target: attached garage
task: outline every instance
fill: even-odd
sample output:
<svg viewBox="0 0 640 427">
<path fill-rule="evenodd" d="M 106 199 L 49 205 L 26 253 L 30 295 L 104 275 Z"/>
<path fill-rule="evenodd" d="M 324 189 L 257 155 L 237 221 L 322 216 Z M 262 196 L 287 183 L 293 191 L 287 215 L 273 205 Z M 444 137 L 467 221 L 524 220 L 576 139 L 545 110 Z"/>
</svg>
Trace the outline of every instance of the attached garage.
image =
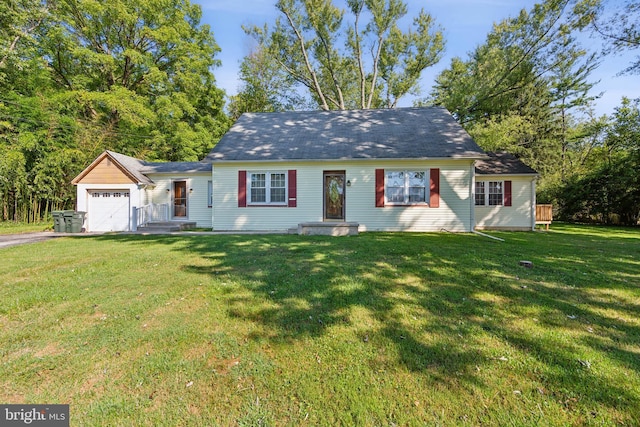
<svg viewBox="0 0 640 427">
<path fill-rule="evenodd" d="M 71 182 L 77 187 L 76 210 L 86 212 L 84 227 L 87 232 L 132 231 L 151 222 L 195 223 L 199 227 L 212 227 L 212 165 L 207 162 L 148 162 L 111 151 L 105 151 Z"/>
<path fill-rule="evenodd" d="M 138 170 L 144 165 L 139 160 L 113 152 L 106 151 L 72 181 L 77 187 L 77 210 L 87 212 L 84 227 L 88 232 L 125 231 L 132 231 L 132 211 L 134 206 L 141 206 L 145 204 L 145 192 L 147 188 L 153 187 L 154 183 Z"/>
</svg>

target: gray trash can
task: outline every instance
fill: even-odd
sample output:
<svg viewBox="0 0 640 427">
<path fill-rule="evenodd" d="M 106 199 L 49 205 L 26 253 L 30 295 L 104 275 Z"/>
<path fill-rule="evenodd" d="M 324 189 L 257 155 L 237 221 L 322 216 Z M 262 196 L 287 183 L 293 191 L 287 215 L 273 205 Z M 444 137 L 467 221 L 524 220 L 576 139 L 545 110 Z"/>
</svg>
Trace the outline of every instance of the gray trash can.
<svg viewBox="0 0 640 427">
<path fill-rule="evenodd" d="M 84 222 L 86 212 L 78 211 L 76 211 L 72 213 L 71 220 L 71 232 L 74 233 L 81 233 Z"/>
<path fill-rule="evenodd" d="M 67 233 L 71 233 L 72 231 L 71 227 L 72 225 L 73 211 L 63 211 L 64 227 L 64 231 Z"/>
<path fill-rule="evenodd" d="M 65 232 L 65 230 L 64 211 L 52 211 L 52 215 L 54 223 L 54 232 Z"/>
</svg>

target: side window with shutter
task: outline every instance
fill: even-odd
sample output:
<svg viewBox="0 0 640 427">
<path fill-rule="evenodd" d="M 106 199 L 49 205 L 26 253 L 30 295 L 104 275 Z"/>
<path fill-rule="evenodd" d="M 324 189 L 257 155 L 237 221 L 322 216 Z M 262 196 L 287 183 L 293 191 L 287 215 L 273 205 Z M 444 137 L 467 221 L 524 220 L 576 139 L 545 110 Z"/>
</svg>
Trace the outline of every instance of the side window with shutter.
<svg viewBox="0 0 640 427">
<path fill-rule="evenodd" d="M 375 169 L 375 207 L 420 205 L 438 209 L 440 202 L 440 175 L 439 168 L 431 168 L 427 176 L 426 171 L 412 170 L 393 170 Z M 428 187 L 428 195 L 426 192 Z"/>
<path fill-rule="evenodd" d="M 247 201 L 246 203 L 247 197 L 246 190 L 247 172 L 242 170 L 238 172 L 238 207 L 247 207 Z"/>
<path fill-rule="evenodd" d="M 297 170 L 277 171 L 252 171 L 240 170 L 238 173 L 238 207 L 257 206 L 297 207 Z"/>
</svg>

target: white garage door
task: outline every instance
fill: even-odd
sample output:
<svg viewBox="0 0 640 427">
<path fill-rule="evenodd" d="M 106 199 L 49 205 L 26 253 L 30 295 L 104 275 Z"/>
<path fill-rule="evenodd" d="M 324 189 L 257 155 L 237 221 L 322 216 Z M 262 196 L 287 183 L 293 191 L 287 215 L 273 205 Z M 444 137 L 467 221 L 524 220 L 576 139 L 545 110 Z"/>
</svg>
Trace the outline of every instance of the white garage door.
<svg viewBox="0 0 640 427">
<path fill-rule="evenodd" d="M 130 193 L 126 190 L 89 190 L 88 226 L 88 231 L 129 231 L 130 223 Z"/>
</svg>

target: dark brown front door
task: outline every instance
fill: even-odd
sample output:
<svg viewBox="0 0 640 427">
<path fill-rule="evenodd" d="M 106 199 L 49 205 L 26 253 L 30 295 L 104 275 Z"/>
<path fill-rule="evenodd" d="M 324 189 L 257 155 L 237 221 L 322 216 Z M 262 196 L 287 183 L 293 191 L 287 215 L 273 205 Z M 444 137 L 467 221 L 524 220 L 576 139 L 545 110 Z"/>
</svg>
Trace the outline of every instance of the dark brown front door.
<svg viewBox="0 0 640 427">
<path fill-rule="evenodd" d="M 173 186 L 173 217 L 187 217 L 187 194 L 186 181 L 174 181 Z"/>
<path fill-rule="evenodd" d="M 324 219 L 331 221 L 345 221 L 345 171 L 324 171 Z"/>
</svg>

